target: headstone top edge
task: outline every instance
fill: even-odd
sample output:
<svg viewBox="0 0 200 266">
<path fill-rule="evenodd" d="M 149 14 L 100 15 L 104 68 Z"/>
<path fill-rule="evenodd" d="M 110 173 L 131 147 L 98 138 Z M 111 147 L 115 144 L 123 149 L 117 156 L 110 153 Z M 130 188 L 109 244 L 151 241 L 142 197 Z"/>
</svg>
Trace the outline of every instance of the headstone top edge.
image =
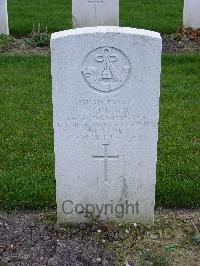
<svg viewBox="0 0 200 266">
<path fill-rule="evenodd" d="M 53 40 L 69 36 L 72 36 L 96 33 L 117 33 L 135 35 L 153 38 L 162 40 L 160 33 L 148 30 L 133 28 L 127 27 L 107 26 L 99 26 L 97 27 L 91 27 L 79 28 L 61 31 L 59 32 L 52 33 L 51 38 L 51 40 Z"/>
</svg>

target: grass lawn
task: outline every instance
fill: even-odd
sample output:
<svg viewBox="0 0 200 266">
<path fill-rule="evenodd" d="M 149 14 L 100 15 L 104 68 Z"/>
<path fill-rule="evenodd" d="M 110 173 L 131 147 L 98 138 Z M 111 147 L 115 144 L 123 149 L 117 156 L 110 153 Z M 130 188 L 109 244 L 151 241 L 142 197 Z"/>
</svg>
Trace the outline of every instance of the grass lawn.
<svg viewBox="0 0 200 266">
<path fill-rule="evenodd" d="M 1 119 L 0 124 L 0 139 L 1 143 L 0 158 L 0 208 L 36 208 L 48 206 L 55 206 L 55 191 L 54 168 L 53 141 L 50 66 L 50 56 L 24 56 L 0 55 L 0 91 L 1 95 L 0 102 Z M 157 205 L 167 206 L 188 207 L 198 206 L 200 199 L 200 180 L 199 176 L 200 170 L 199 142 L 199 118 L 200 108 L 199 101 L 200 95 L 199 84 L 200 54 L 174 55 L 163 55 L 163 67 L 161 97 L 161 107 L 159 141 L 157 192 L 156 199 Z"/>
<path fill-rule="evenodd" d="M 9 21 L 11 34 L 23 35 L 31 32 L 33 25 L 37 26 L 39 22 L 44 29 L 47 26 L 50 32 L 58 31 L 72 27 L 71 26 L 71 0 L 36 0 L 32 1 L 22 0 L 8 0 Z M 134 27 L 150 29 L 165 33 L 175 32 L 178 27 L 182 25 L 183 7 L 183 0 L 120 0 L 120 25 Z"/>
</svg>

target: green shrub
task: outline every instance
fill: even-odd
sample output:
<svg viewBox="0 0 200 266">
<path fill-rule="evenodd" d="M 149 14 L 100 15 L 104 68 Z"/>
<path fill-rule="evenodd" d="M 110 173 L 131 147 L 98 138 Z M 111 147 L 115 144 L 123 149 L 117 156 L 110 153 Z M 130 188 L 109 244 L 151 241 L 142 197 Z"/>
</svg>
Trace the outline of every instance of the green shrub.
<svg viewBox="0 0 200 266">
<path fill-rule="evenodd" d="M 27 44 L 28 44 L 35 47 L 42 47 L 49 46 L 50 42 L 50 33 L 48 33 L 47 26 L 45 30 L 46 31 L 41 31 L 40 25 L 39 23 L 37 30 L 37 32 L 33 26 L 33 28 L 32 32 L 29 38 L 25 40 Z"/>
</svg>

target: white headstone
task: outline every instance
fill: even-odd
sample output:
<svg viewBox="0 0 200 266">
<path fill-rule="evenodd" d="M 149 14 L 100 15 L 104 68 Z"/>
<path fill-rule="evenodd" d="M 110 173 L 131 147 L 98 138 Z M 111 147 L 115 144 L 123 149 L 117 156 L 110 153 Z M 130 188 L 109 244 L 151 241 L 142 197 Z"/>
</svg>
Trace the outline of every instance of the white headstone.
<svg viewBox="0 0 200 266">
<path fill-rule="evenodd" d="M 0 34 L 9 34 L 8 21 L 7 5 L 7 0 L 0 0 Z"/>
<path fill-rule="evenodd" d="M 154 213 L 158 129 L 160 82 L 161 56 L 161 38 L 158 33 L 137 29 L 113 27 L 96 27 L 63 31 L 52 35 L 51 43 L 52 61 L 54 133 L 55 157 L 57 192 L 57 217 L 59 223 L 70 222 L 86 222 L 97 217 L 103 220 L 110 220 L 122 222 L 136 222 L 152 224 Z"/>
<path fill-rule="evenodd" d="M 200 28 L 200 0 L 184 0 L 184 20 L 184 26 L 189 27 L 196 28 Z"/>
<path fill-rule="evenodd" d="M 84 27 L 105 26 L 118 26 L 119 24 L 119 0 L 72 0 L 72 9 L 73 27 L 76 28 Z"/>
</svg>

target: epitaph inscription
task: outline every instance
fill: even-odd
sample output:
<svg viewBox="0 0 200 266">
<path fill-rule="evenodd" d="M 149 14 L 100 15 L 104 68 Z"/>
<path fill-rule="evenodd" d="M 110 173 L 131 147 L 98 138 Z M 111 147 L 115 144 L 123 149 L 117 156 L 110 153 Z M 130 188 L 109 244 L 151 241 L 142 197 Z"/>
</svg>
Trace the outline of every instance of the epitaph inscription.
<svg viewBox="0 0 200 266">
<path fill-rule="evenodd" d="M 127 82 L 128 78 L 131 68 L 130 63 L 126 55 L 120 50 L 113 47 L 101 47 L 92 51 L 86 56 L 84 60 L 82 69 L 82 73 L 86 81 L 91 87 L 97 91 L 105 93 L 109 93 L 115 91 L 121 87 Z"/>
</svg>

